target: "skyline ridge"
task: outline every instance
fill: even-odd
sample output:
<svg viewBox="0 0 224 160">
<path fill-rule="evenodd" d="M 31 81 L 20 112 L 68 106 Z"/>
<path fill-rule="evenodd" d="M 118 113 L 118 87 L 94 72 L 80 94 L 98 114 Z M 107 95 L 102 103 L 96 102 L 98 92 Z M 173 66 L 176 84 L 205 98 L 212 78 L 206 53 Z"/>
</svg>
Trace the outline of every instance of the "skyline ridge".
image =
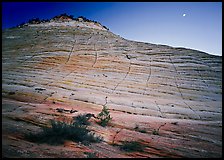
<svg viewBox="0 0 224 160">
<path fill-rule="evenodd" d="M 2 2 L 3 9 L 2 16 L 2 27 L 12 26 L 36 17 L 43 19 L 50 18 L 61 13 L 67 13 L 76 17 L 81 15 L 97 21 L 109 27 L 112 32 L 121 36 L 127 39 L 158 44 L 164 44 L 176 47 L 180 47 L 191 48 L 215 55 L 222 55 L 222 2 L 151 2 L 103 2 L 105 3 L 97 2 L 21 2 Z"/>
</svg>

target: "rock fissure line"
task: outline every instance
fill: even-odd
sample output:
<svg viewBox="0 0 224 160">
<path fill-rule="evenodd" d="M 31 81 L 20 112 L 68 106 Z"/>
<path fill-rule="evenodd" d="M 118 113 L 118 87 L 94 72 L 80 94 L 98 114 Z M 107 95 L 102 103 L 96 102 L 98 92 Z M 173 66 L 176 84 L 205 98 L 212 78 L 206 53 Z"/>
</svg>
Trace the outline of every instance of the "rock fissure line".
<svg viewBox="0 0 224 160">
<path fill-rule="evenodd" d="M 176 76 L 174 76 L 175 78 L 175 83 L 179 93 L 180 93 L 182 100 L 183 98 L 183 102 L 193 113 L 194 111 L 194 115 L 195 113 L 199 118 L 200 119 L 201 119 L 200 115 L 195 112 L 185 101 L 182 93 L 178 85 L 176 78 Z M 170 56 L 169 54 L 170 63 L 171 62 L 173 67 L 175 70 L 175 71 L 177 74 L 178 75 L 177 69 L 176 68 L 173 62 L 172 61 L 171 57 Z"/>
<path fill-rule="evenodd" d="M 146 87 L 145 87 L 143 95 L 145 95 L 147 89 L 149 84 L 149 80 L 151 76 L 151 56 L 150 58 L 150 62 L 149 66 L 150 64 L 149 68 L 149 72 L 148 77 L 146 83 Z"/>
<path fill-rule="evenodd" d="M 156 101 L 155 102 L 155 103 L 157 107 L 159 112 L 160 112 L 162 118 L 163 117 L 164 117 L 162 113 L 161 109 Z"/>
<path fill-rule="evenodd" d="M 160 128 L 166 125 L 166 123 L 163 123 L 165 124 L 160 125 L 158 129 L 157 128 L 158 132 Z"/>
<path fill-rule="evenodd" d="M 75 42 L 74 40 L 74 45 L 73 45 L 71 50 L 69 54 L 67 59 L 64 64 L 59 64 L 55 67 L 53 67 L 48 70 L 45 71 L 48 72 L 58 68 L 59 67 L 64 66 L 66 63 L 67 65 L 67 63 L 70 59 L 72 53 L 74 49 L 74 47 L 76 43 L 75 35 L 74 34 L 74 38 Z"/>
<path fill-rule="evenodd" d="M 113 138 L 112 144 L 114 144 L 116 137 L 122 130 L 123 129 L 118 129 L 120 130 L 117 130 Z"/>
<path fill-rule="evenodd" d="M 119 85 L 125 80 L 127 76 L 130 72 L 131 66 L 131 60 L 129 58 L 129 63 L 130 61 L 129 66 L 129 67 L 127 72 L 123 79 L 119 82 L 117 84 L 113 90 L 112 91 L 113 94 L 114 92 Z"/>
<path fill-rule="evenodd" d="M 69 53 L 67 61 L 66 60 L 65 64 L 60 64 L 54 68 L 52 68 L 49 70 L 46 71 L 52 71 L 52 70 L 57 68 L 63 65 L 63 66 L 67 64 L 67 63 L 70 59 L 70 57 L 73 51 L 76 41 L 75 39 L 75 41 L 70 53 Z M 68 76 L 74 72 L 72 70 L 70 73 L 64 76 L 60 79 L 60 81 L 67 77 Z M 49 82 L 45 85 L 49 86 L 51 84 L 55 83 L 55 81 L 50 81 L 52 82 Z M 53 93 L 51 96 L 45 98 L 43 101 L 44 102 L 47 98 L 52 97 Z M 56 82 L 58 82 L 57 80 Z"/>
<path fill-rule="evenodd" d="M 92 66 L 93 68 L 96 63 L 98 58 L 98 54 L 95 48 L 95 43 L 94 45 L 95 57 L 95 58 L 94 62 Z"/>
<path fill-rule="evenodd" d="M 67 64 L 70 59 L 72 52 L 73 52 L 76 41 L 75 41 L 73 46 L 68 56 L 68 58 L 66 62 L 64 63 Z"/>
</svg>

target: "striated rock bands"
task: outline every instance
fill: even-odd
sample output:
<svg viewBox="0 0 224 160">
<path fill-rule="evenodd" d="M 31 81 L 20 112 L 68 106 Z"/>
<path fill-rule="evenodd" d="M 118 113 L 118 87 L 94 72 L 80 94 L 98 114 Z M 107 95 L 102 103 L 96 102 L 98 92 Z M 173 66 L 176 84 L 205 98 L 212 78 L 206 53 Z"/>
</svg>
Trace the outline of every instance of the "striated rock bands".
<svg viewBox="0 0 224 160">
<path fill-rule="evenodd" d="M 84 152 L 97 152 L 97 157 L 222 157 L 222 111 L 221 107 L 222 101 L 222 58 L 194 50 L 126 40 L 99 26 L 91 22 L 80 21 L 56 22 L 48 22 L 40 24 L 32 24 L 19 28 L 8 29 L 2 32 L 2 89 L 3 105 L 2 109 L 3 157 L 85 157 Z M 45 144 L 38 145 L 27 141 L 23 138 L 24 133 L 29 131 L 33 132 L 40 130 L 41 126 L 49 124 L 49 120 L 63 117 L 67 118 L 82 113 L 89 113 L 98 114 L 104 104 L 108 107 L 113 118 L 111 124 L 104 128 L 100 126 L 92 119 L 92 129 L 105 138 L 103 143 L 86 146 L 70 141 L 66 146 L 49 146 Z M 125 140 L 136 140 L 147 146 L 143 152 L 126 152 L 119 150 L 119 147 L 111 145 L 112 142 L 119 144 Z M 74 113 L 58 113 L 55 108 L 61 108 L 79 111 Z M 134 129 L 136 124 L 143 129 L 144 133 Z M 154 130 L 159 132 L 155 134 Z"/>
</svg>

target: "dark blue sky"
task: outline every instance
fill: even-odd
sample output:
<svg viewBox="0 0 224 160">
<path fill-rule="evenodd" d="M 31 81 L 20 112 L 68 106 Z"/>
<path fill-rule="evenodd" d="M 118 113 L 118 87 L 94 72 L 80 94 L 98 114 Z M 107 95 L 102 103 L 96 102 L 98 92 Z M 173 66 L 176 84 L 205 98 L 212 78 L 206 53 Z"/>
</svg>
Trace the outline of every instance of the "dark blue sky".
<svg viewBox="0 0 224 160">
<path fill-rule="evenodd" d="M 73 17 L 83 16 L 89 19 L 98 21 L 103 25 L 107 26 L 112 32 L 121 36 L 127 39 L 158 44 L 164 44 L 176 47 L 182 47 L 195 49 L 207 52 L 208 53 L 218 55 L 222 55 L 222 2 L 142 2 L 62 2 L 2 2 L 2 29 L 15 26 L 32 18 L 49 19 L 62 13 L 66 13 L 75 16 Z"/>
</svg>

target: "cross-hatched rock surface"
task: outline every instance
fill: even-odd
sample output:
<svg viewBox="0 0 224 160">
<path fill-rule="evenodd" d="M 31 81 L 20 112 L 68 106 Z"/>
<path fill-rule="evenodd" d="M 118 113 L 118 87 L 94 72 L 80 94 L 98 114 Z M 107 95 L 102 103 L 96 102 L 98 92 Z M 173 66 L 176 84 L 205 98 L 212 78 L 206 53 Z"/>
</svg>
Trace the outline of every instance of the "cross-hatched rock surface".
<svg viewBox="0 0 224 160">
<path fill-rule="evenodd" d="M 94 27 L 90 24 L 74 24 L 79 22 L 58 23 L 50 22 L 45 24 L 30 25 L 19 28 L 4 29 L 2 36 L 2 109 L 3 157 L 86 157 L 86 152 L 96 152 L 97 157 L 222 157 L 222 58 L 199 51 L 127 40 L 101 27 Z M 97 115 L 105 104 L 109 110 L 113 121 L 107 126 L 102 127 L 96 123 L 95 119 L 91 118 L 91 129 L 103 137 L 105 141 L 87 146 L 74 142 L 68 142 L 61 146 L 52 146 L 45 144 L 38 144 L 27 141 L 24 137 L 24 133 L 41 131 L 39 127 L 49 125 L 49 119 L 70 118 L 81 113 L 89 113 Z M 127 152 L 120 150 L 118 146 L 110 144 L 114 142 L 118 145 L 125 141 L 139 141 L 147 146 L 143 152 Z M 63 112 L 56 112 L 57 107 L 76 111 L 75 113 Z M 155 129 L 159 134 L 153 134 Z"/>
</svg>

